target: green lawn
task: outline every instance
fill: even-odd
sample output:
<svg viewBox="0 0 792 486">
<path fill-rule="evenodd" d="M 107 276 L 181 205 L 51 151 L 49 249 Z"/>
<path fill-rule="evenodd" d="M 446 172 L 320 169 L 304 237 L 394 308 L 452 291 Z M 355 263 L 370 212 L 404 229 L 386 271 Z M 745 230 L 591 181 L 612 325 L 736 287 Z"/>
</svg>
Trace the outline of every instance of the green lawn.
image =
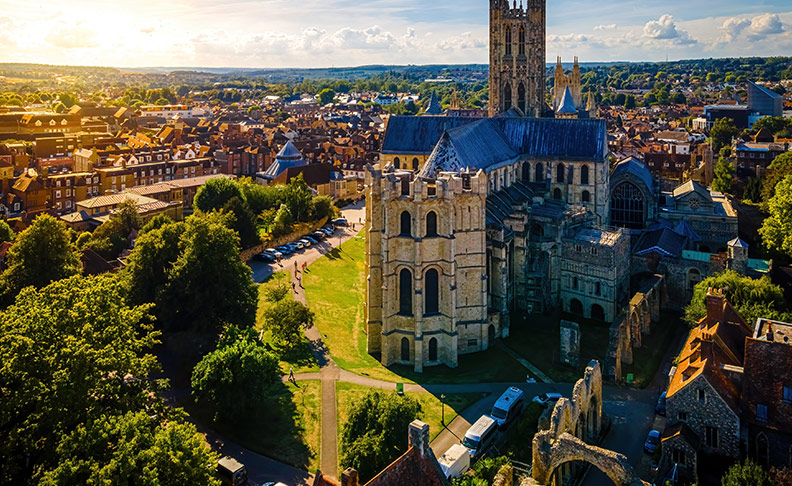
<svg viewBox="0 0 792 486">
<path fill-rule="evenodd" d="M 483 353 L 460 356 L 458 368 L 452 369 L 442 366 L 427 368 L 420 374 L 405 366 L 384 367 L 366 351 L 367 340 L 364 319 L 365 281 L 365 241 L 361 238 L 353 238 L 314 263 L 307 269 L 303 280 L 308 304 L 316 316 L 316 324 L 333 359 L 342 368 L 358 374 L 392 382 L 443 383 L 505 382 L 524 381 L 527 371 L 518 363 L 500 351 L 491 349 Z"/>
<path fill-rule="evenodd" d="M 545 315 L 513 315 L 509 338 L 503 341 L 509 347 L 529 361 L 555 381 L 564 382 L 574 382 L 581 378 L 586 366 L 591 359 L 598 359 L 604 367 L 609 337 L 609 324 L 567 315 L 563 315 L 559 312 Z M 579 365 L 575 368 L 559 362 L 560 346 L 560 322 L 561 318 L 579 322 L 581 335 L 581 353 Z"/>
<path fill-rule="evenodd" d="M 337 382 L 336 391 L 338 422 L 339 445 L 341 441 L 341 435 L 343 426 L 346 422 L 351 406 L 369 392 L 372 388 L 360 385 L 341 382 Z M 423 414 L 418 418 L 430 426 L 430 440 L 434 439 L 443 429 L 441 422 L 443 412 L 440 398 L 427 392 L 405 393 L 411 397 L 416 399 L 422 404 Z M 478 393 L 470 393 L 466 394 L 447 394 L 445 400 L 445 424 L 449 423 L 461 412 L 486 396 Z M 383 393 L 392 394 L 395 400 L 400 398 L 395 391 L 383 391 Z"/>
<path fill-rule="evenodd" d="M 281 354 L 280 368 L 283 374 L 288 374 L 291 367 L 295 373 L 301 373 L 318 372 L 319 368 L 311 352 L 310 346 L 307 339 L 294 349 L 285 353 Z M 259 285 L 259 296 L 256 325 L 257 330 L 262 331 L 262 340 L 266 343 L 271 342 L 269 331 L 263 330 L 263 320 L 264 313 L 271 304 L 266 298 L 267 291 L 275 287 L 282 285 L 291 286 L 291 277 L 289 273 L 285 271 L 281 271 L 273 274 L 269 279 Z M 290 300 L 294 298 L 290 288 L 289 292 L 285 298 Z M 280 350 L 270 347 L 274 350 L 280 353 Z"/>
<path fill-rule="evenodd" d="M 250 450 L 301 469 L 308 470 L 316 470 L 319 464 L 319 453 L 321 418 L 321 384 L 319 380 L 299 381 L 299 388 L 290 383 L 285 384 L 264 403 L 259 414 L 253 417 L 247 417 L 236 424 L 212 423 L 206 411 L 191 403 L 186 404 L 186 410 L 201 423 L 208 425 L 222 435 Z"/>
</svg>

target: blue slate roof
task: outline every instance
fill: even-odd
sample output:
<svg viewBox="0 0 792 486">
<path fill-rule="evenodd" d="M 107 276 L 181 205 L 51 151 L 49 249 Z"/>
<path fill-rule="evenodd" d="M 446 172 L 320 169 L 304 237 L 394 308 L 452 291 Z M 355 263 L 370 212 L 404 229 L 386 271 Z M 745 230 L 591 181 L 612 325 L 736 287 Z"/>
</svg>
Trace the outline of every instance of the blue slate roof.
<svg viewBox="0 0 792 486">
<path fill-rule="evenodd" d="M 465 117 L 449 117 L 443 116 L 435 117 L 391 116 L 389 120 L 383 142 L 382 153 L 387 154 L 393 154 L 430 155 L 445 131 L 481 120 L 483 118 Z"/>
<path fill-rule="evenodd" d="M 277 155 L 272 165 L 263 173 L 263 177 L 267 179 L 274 179 L 283 172 L 290 168 L 304 166 L 308 165 L 301 153 L 291 141 L 287 141 L 285 145 Z"/>
<path fill-rule="evenodd" d="M 604 120 L 589 120 L 538 118 L 487 118 L 446 131 L 419 175 L 425 177 L 435 177 L 439 172 L 465 169 L 490 171 L 511 164 L 522 158 L 555 159 L 586 159 L 603 162 L 607 154 L 607 140 Z"/>
<path fill-rule="evenodd" d="M 638 255 L 644 255 L 652 253 L 658 253 L 664 256 L 675 257 L 679 257 L 684 249 L 687 238 L 668 228 L 664 228 L 658 230 L 646 232 L 636 245 L 633 252 Z"/>
<path fill-rule="evenodd" d="M 674 229 L 675 232 L 690 239 L 690 240 L 695 242 L 702 241 L 700 236 L 693 229 L 687 222 L 686 219 L 682 218 Z"/>
<path fill-rule="evenodd" d="M 643 162 L 633 157 L 629 157 L 617 163 L 611 176 L 611 180 L 618 183 L 619 176 L 628 173 L 636 177 L 644 183 L 647 189 L 651 191 L 653 188 L 653 178 L 649 170 Z"/>
<path fill-rule="evenodd" d="M 577 109 L 574 102 L 573 96 L 569 87 L 567 86 L 562 96 L 561 102 L 557 111 L 557 113 L 562 114 L 577 114 Z"/>
<path fill-rule="evenodd" d="M 427 108 L 424 114 L 426 115 L 435 116 L 442 115 L 442 109 L 438 100 L 435 92 L 433 91 L 430 97 L 429 103 Z"/>
</svg>

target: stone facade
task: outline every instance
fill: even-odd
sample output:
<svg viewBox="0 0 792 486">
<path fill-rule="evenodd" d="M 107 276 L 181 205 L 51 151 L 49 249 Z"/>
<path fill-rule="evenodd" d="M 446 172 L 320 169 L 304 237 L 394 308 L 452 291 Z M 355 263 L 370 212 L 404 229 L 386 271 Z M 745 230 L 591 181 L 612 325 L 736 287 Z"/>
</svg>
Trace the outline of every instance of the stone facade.
<svg viewBox="0 0 792 486">
<path fill-rule="evenodd" d="M 546 0 L 525 0 L 525 6 L 509 5 L 508 0 L 490 0 L 490 94 L 489 105 L 490 117 L 514 108 L 522 115 L 536 117 L 543 114 L 545 103 Z"/>
<path fill-rule="evenodd" d="M 491 325 L 487 314 L 485 226 L 486 181 L 485 174 L 447 174 L 431 182 L 415 177 L 412 172 L 383 172 L 369 168 L 367 176 L 367 263 L 368 267 L 366 320 L 368 332 L 368 352 L 380 355 L 381 362 L 386 365 L 397 363 L 413 365 L 418 372 L 425 366 L 444 364 L 450 367 L 457 366 L 458 354 L 488 349 L 490 339 L 503 333 L 496 321 Z"/>
<path fill-rule="evenodd" d="M 580 355 L 580 333 L 579 324 L 571 321 L 562 320 L 560 324 L 560 331 L 561 353 L 560 358 L 561 362 L 568 364 L 574 367 L 577 366 Z"/>
<path fill-rule="evenodd" d="M 574 59 L 573 69 L 569 75 L 565 74 L 560 55 L 557 59 L 557 64 L 554 71 L 553 108 L 554 112 L 557 112 L 561 104 L 562 98 L 566 88 L 569 88 L 571 94 L 576 108 L 578 109 L 583 108 L 581 85 L 581 74 L 577 56 Z"/>
</svg>

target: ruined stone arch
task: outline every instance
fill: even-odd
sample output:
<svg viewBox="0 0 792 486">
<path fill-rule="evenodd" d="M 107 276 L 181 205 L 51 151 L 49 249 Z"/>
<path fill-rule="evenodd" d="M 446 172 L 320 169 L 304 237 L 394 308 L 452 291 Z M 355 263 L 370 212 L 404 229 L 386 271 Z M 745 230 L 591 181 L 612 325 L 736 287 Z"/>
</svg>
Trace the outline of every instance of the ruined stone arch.
<svg viewBox="0 0 792 486">
<path fill-rule="evenodd" d="M 644 482 L 637 476 L 624 455 L 594 446 L 589 445 L 570 434 L 564 433 L 552 447 L 551 452 L 552 460 L 549 464 L 550 469 L 544 474 L 538 473 L 534 465 L 533 477 L 539 484 L 551 484 L 553 474 L 560 467 L 568 463 L 578 461 L 587 462 L 602 471 L 617 486 L 645 486 L 649 484 Z"/>
</svg>

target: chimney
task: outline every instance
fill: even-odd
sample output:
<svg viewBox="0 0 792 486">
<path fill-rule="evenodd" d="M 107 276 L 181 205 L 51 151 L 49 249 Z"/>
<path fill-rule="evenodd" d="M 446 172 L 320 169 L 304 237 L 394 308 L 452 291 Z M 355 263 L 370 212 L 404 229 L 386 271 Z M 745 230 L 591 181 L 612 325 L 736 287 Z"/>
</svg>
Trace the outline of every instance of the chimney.
<svg viewBox="0 0 792 486">
<path fill-rule="evenodd" d="M 706 306 L 707 312 L 706 321 L 708 325 L 713 325 L 723 319 L 723 313 L 725 302 L 722 291 L 710 288 L 706 297 Z"/>
<path fill-rule="evenodd" d="M 416 419 L 412 422 L 409 425 L 408 445 L 417 449 L 420 453 L 422 457 L 426 457 L 431 453 L 429 445 L 429 426 L 421 421 Z"/>
<path fill-rule="evenodd" d="M 352 468 L 347 468 L 342 472 L 341 477 L 341 486 L 358 486 L 359 484 L 358 472 Z"/>
</svg>

